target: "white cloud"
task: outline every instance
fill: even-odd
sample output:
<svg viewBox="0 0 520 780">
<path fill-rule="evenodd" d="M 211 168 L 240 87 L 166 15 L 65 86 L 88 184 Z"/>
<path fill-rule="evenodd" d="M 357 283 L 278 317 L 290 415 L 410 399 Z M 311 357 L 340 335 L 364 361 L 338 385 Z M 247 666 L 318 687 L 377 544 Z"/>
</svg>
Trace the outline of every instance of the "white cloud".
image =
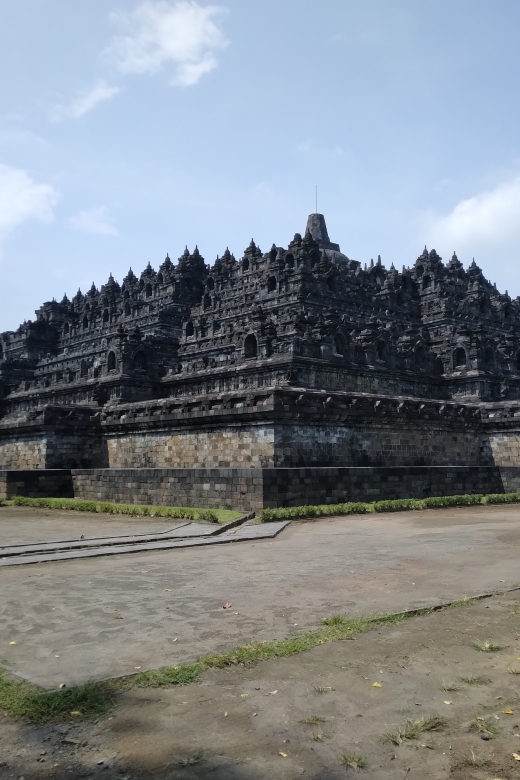
<svg viewBox="0 0 520 780">
<path fill-rule="evenodd" d="M 4 241 L 11 232 L 28 220 L 34 219 L 43 223 L 50 222 L 53 218 L 53 211 L 60 196 L 50 184 L 37 184 L 26 171 L 6 165 L 0 163 L 0 241 Z"/>
<path fill-rule="evenodd" d="M 115 95 L 121 91 L 119 87 L 113 87 L 108 84 L 102 79 L 97 81 L 91 89 L 81 94 L 68 105 L 61 105 L 53 107 L 50 113 L 52 121 L 60 121 L 66 118 L 81 118 L 95 108 L 101 103 L 112 99 Z"/>
<path fill-rule="evenodd" d="M 513 239 L 520 240 L 520 175 L 512 179 L 498 184 L 494 189 L 484 191 L 470 198 L 463 200 L 446 216 L 441 216 L 433 211 L 428 212 L 421 221 L 425 225 L 429 240 L 441 244 L 464 249 L 476 246 L 485 246 L 509 244 Z"/>
<path fill-rule="evenodd" d="M 103 80 L 99 80 L 91 90 L 83 94 L 71 103 L 70 108 L 70 115 L 74 118 L 80 118 L 95 108 L 99 103 L 107 101 L 113 98 L 121 89 L 109 85 Z"/>
<path fill-rule="evenodd" d="M 110 17 L 112 22 L 117 25 L 124 34 L 115 36 L 104 53 L 122 74 L 147 74 L 156 73 L 169 63 L 175 68 L 171 83 L 180 86 L 191 86 L 197 83 L 203 75 L 217 67 L 216 54 L 229 45 L 218 25 L 226 11 L 223 7 L 212 5 L 202 6 L 193 0 L 181 0 L 173 4 L 164 0 L 148 0 L 129 13 L 112 13 Z"/>
<path fill-rule="evenodd" d="M 80 211 L 69 219 L 69 223 L 74 229 L 85 232 L 101 235 L 118 235 L 118 231 L 111 219 L 106 208 L 102 206 Z"/>
</svg>

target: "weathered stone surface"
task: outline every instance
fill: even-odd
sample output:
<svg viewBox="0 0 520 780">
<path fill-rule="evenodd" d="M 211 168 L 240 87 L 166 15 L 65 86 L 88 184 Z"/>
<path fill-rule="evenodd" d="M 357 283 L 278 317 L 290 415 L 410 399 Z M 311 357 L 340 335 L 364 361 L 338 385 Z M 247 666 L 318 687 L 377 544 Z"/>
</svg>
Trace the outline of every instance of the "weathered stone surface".
<svg viewBox="0 0 520 780">
<path fill-rule="evenodd" d="M 164 468 L 169 469 L 438 466 L 515 467 L 520 457 L 520 301 L 498 291 L 474 263 L 466 271 L 455 256 L 445 265 L 434 250 L 424 252 L 410 268 L 386 270 L 379 258 L 367 267 L 341 253 L 339 246 L 330 241 L 323 215 L 310 215 L 305 235 L 296 234 L 286 248 L 274 246 L 265 254 L 252 242 L 238 261 L 228 250 L 209 268 L 198 251 L 185 251 L 175 266 L 168 257 L 156 272 L 149 264 L 138 279 L 131 270 L 120 285 L 111 277 L 101 289 L 42 305 L 35 322 L 24 323 L 17 331 L 0 334 L 0 469 Z"/>
<path fill-rule="evenodd" d="M 264 507 L 289 506 L 317 503 L 335 503 L 347 501 L 369 501 L 406 497 L 423 498 L 429 496 L 490 492 L 516 491 L 520 489 L 520 467 L 472 466 L 407 466 L 401 467 L 307 468 L 153 469 L 149 468 L 119 469 L 7 471 L 0 471 L 0 497 L 11 497 L 18 494 L 34 496 L 59 495 L 91 500 L 149 504 L 231 508 L 246 511 L 256 511 Z"/>
</svg>

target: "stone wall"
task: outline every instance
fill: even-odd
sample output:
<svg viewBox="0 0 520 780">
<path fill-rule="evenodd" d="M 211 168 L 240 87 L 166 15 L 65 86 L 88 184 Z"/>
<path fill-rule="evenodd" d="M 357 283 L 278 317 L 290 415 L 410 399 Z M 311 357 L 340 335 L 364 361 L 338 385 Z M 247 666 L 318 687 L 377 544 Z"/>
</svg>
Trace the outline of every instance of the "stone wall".
<svg viewBox="0 0 520 780">
<path fill-rule="evenodd" d="M 487 444 L 492 454 L 493 462 L 497 465 L 503 467 L 517 466 L 520 462 L 520 430 L 499 430 L 497 431 L 492 431 L 486 436 Z"/>
<path fill-rule="evenodd" d="M 309 424 L 276 426 L 276 467 L 312 466 L 378 466 L 387 465 L 398 466 L 489 465 L 493 462 L 482 454 L 481 439 L 476 428 L 471 430 L 451 428 L 446 425 L 440 426 L 425 421 L 421 424 L 414 421 L 399 424 L 396 420 L 388 423 L 367 420 L 364 425 Z"/>
<path fill-rule="evenodd" d="M 449 466 L 401 467 L 263 469 L 263 499 L 265 507 L 294 506 L 305 504 L 338 503 L 348 501 L 374 501 L 386 499 L 411 498 L 464 494 L 504 492 L 499 469 L 495 467 Z"/>
<path fill-rule="evenodd" d="M 25 469 L 41 469 L 46 467 L 46 458 L 47 442 L 45 437 L 41 436 L 30 436 L 20 435 L 19 437 L 9 436 L 5 438 L 0 438 L 0 469 L 12 469 L 16 470 Z"/>
<path fill-rule="evenodd" d="M 190 430 L 174 429 L 129 431 L 119 435 L 107 434 L 108 461 L 111 468 L 187 468 L 195 468 L 232 467 L 257 468 L 274 464 L 274 433 L 272 424 L 243 426 L 202 427 Z"/>
<path fill-rule="evenodd" d="M 44 430 L 39 433 L 32 433 L 22 434 L 17 438 L 12 435 L 0 439 L 0 469 L 18 470 L 35 469 L 57 469 L 75 467 L 101 467 L 108 464 L 106 449 L 106 444 L 99 436 L 86 432 L 81 434 L 53 432 Z"/>
<path fill-rule="evenodd" d="M 36 496 L 72 496 L 79 499 L 112 501 L 116 502 L 216 508 L 230 508 L 245 511 L 257 511 L 264 507 L 290 506 L 351 501 L 373 501 L 387 499 L 479 493 L 508 492 L 520 490 L 520 467 L 505 468 L 460 466 L 407 467 L 302 468 L 230 469 L 89 469 L 33 471 L 0 471 L 0 498 L 17 494 Z"/>
<path fill-rule="evenodd" d="M 261 509 L 263 505 L 263 496 L 262 489 L 263 481 L 261 469 L 162 469 L 145 468 L 133 469 L 73 470 L 72 475 L 75 497 L 80 499 L 115 501 L 121 503 L 129 503 L 216 508 L 224 508 L 253 511 Z"/>
<path fill-rule="evenodd" d="M 16 495 L 35 497 L 74 497 L 72 480 L 70 470 L 21 470 L 17 471 L 7 470 L 0 470 L 0 498 L 11 498 Z"/>
<path fill-rule="evenodd" d="M 0 469 L 18 470 L 23 469 L 58 469 L 80 467 L 104 467 L 108 465 L 106 442 L 102 436 L 98 411 L 89 407 L 53 406 L 44 406 L 19 418 L 1 420 L 0 426 Z"/>
<path fill-rule="evenodd" d="M 509 493 L 520 492 L 520 467 L 516 466 L 501 466 L 499 469 L 502 483 L 504 491 Z"/>
<path fill-rule="evenodd" d="M 492 467 L 441 466 L 437 467 L 391 467 L 235 469 L 136 469 L 72 470 L 75 497 L 86 499 L 156 504 L 197 506 L 213 508 L 232 508 L 247 511 L 268 507 L 406 498 L 504 491 L 499 469 Z M 509 479 L 510 485 L 514 477 L 511 473 Z M 520 482 L 520 468 L 517 478 Z"/>
</svg>

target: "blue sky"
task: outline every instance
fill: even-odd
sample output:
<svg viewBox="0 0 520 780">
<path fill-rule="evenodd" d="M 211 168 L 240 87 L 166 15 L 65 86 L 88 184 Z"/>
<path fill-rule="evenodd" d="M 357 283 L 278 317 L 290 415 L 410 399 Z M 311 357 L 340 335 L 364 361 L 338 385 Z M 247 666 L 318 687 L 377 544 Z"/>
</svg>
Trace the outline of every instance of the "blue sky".
<svg viewBox="0 0 520 780">
<path fill-rule="evenodd" d="M 111 271 L 120 281 L 130 266 L 139 274 L 149 260 L 156 269 L 168 251 L 173 260 L 196 243 L 209 263 L 228 246 L 238 257 L 253 237 L 264 251 L 274 243 L 285 246 L 314 209 L 314 186 L 319 187 L 319 210 L 326 215 L 330 235 L 348 256 L 364 262 L 380 254 L 386 267 L 412 264 L 426 242 L 447 260 L 455 249 L 465 266 L 474 258 L 501 290 L 520 295 L 520 3 L 510 0 L 224 0 L 212 3 L 168 0 L 0 0 L 0 330 L 14 329 L 44 301 L 104 283 Z"/>
</svg>

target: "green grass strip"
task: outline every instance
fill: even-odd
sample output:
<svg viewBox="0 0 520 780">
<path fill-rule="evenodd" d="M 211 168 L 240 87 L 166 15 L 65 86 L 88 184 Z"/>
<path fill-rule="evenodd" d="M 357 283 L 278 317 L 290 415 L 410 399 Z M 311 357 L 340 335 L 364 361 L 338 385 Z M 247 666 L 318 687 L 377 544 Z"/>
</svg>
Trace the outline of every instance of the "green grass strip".
<svg viewBox="0 0 520 780">
<path fill-rule="evenodd" d="M 22 496 L 15 496 L 8 501 L 0 501 L 0 505 L 8 505 L 34 507 L 61 510 L 71 510 L 107 514 L 117 514 L 148 517 L 162 517 L 195 520 L 217 523 L 230 521 L 240 516 L 240 513 L 229 510 L 220 510 L 178 507 L 172 507 L 148 505 L 122 504 L 111 502 L 82 500 L 71 498 L 34 498 Z"/>
<path fill-rule="evenodd" d="M 285 507 L 270 509 L 262 509 L 258 515 L 258 519 L 263 522 L 275 521 L 289 519 L 304 519 L 318 517 L 414 510 L 421 510 L 433 508 L 455 507 L 479 505 L 520 503 L 520 493 L 505 493 L 501 494 L 470 494 L 434 497 L 422 499 L 407 499 L 385 500 L 373 502 L 348 502 L 336 504 L 310 505 L 294 507 Z"/>
<path fill-rule="evenodd" d="M 44 693 L 37 686 L 18 679 L 10 679 L 0 669 L 0 710 L 31 722 L 62 721 L 76 718 L 92 718 L 102 716 L 115 705 L 114 699 L 118 693 L 138 688 L 166 688 L 189 684 L 198 679 L 205 670 L 238 666 L 248 666 L 268 659 L 289 657 L 326 643 L 347 640 L 385 625 L 395 625 L 414 617 L 425 615 L 454 606 L 466 606 L 473 603 L 475 599 L 465 599 L 448 604 L 365 617 L 352 617 L 337 615 L 324 619 L 321 626 L 293 634 L 285 639 L 253 643 L 237 647 L 225 652 L 201 657 L 194 662 L 165 667 L 99 682 L 91 681 L 86 684 Z"/>
<path fill-rule="evenodd" d="M 86 717 L 97 717 L 106 713 L 113 704 L 107 686 L 101 683 L 92 682 L 56 691 L 46 693 L 36 686 L 21 680 L 9 678 L 0 670 L 0 710 L 28 721 L 33 722 L 60 721 Z"/>
<path fill-rule="evenodd" d="M 344 617 L 339 621 L 292 635 L 285 639 L 265 642 L 259 642 L 237 647 L 227 652 L 202 657 L 193 663 L 166 667 L 100 682 L 92 681 L 82 685 L 44 693 L 39 688 L 24 681 L 10 678 L 0 671 L 0 710 L 32 722 L 60 721 L 78 718 L 93 718 L 104 714 L 114 705 L 113 696 L 119 692 L 139 688 L 173 687 L 194 682 L 205 670 L 248 665 L 273 658 L 281 658 L 297 654 L 321 644 L 349 639 L 358 634 L 365 633 L 379 626 L 398 623 L 417 614 L 426 614 L 429 609 L 408 613 L 383 615 L 365 618 L 359 617 L 352 618 Z"/>
</svg>

